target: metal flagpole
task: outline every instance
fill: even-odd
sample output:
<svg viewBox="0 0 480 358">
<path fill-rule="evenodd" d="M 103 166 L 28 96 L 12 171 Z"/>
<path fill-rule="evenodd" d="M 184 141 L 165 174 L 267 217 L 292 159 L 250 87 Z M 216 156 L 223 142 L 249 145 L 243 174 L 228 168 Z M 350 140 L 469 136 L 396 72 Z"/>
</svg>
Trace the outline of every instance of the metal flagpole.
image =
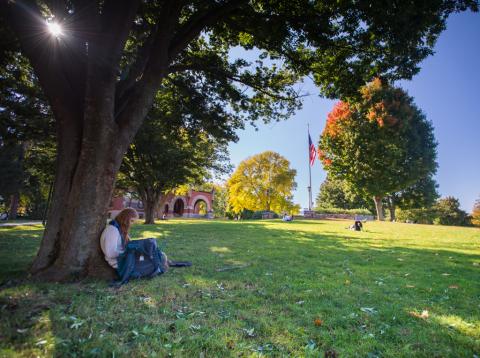
<svg viewBox="0 0 480 358">
<path fill-rule="evenodd" d="M 311 173 L 310 156 L 311 156 L 310 152 L 310 148 L 309 137 L 310 139 L 309 130 L 309 123 L 307 123 L 307 127 L 308 141 L 307 139 L 308 145 L 308 159 L 309 177 L 308 196 L 309 203 L 308 204 L 309 211 L 313 210 L 312 209 L 312 205 L 311 186 Z"/>
</svg>

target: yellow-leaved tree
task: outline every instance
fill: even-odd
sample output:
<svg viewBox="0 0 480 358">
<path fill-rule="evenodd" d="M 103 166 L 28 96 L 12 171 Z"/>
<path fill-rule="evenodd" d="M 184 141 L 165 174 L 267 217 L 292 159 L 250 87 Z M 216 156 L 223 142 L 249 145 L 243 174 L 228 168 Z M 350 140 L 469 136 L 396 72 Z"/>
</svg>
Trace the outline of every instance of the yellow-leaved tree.
<svg viewBox="0 0 480 358">
<path fill-rule="evenodd" d="M 473 210 L 472 215 L 472 224 L 475 226 L 479 226 L 480 228 L 480 198 L 476 200 Z"/>
<path fill-rule="evenodd" d="M 292 200 L 293 198 L 292 192 L 296 187 L 295 177 L 296 175 L 296 170 L 290 168 L 290 164 L 288 160 L 277 153 L 272 151 L 267 151 L 248 158 L 241 162 L 228 181 L 227 184 L 229 195 L 229 203 L 233 211 L 238 213 L 245 209 L 256 211 L 263 210 L 281 213 L 285 212 L 292 213 L 297 213 L 299 209 L 298 205 L 293 204 Z"/>
</svg>

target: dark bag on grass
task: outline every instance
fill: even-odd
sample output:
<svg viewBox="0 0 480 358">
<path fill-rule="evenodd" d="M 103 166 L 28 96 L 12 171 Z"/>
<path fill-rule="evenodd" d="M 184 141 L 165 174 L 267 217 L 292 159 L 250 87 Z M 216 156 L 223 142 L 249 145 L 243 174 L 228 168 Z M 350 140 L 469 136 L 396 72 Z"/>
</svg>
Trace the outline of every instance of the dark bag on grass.
<svg viewBox="0 0 480 358">
<path fill-rule="evenodd" d="M 166 272 L 168 267 L 166 261 L 165 255 L 158 249 L 156 240 L 151 238 L 146 239 L 131 241 L 126 245 L 125 252 L 118 257 L 118 264 L 117 273 L 119 277 L 119 280 L 114 283 L 120 285 L 127 283 L 131 279 L 146 277 L 151 278 Z"/>
</svg>

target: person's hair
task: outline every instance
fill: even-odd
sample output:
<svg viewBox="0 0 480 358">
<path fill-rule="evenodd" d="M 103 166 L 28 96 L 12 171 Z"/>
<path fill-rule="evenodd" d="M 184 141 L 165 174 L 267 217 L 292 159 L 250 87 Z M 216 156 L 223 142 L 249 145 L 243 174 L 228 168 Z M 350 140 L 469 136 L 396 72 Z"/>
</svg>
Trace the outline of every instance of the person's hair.
<svg viewBox="0 0 480 358">
<path fill-rule="evenodd" d="M 119 224 L 120 228 L 120 231 L 125 241 L 125 245 L 128 243 L 129 239 L 129 232 L 131 224 L 130 223 L 131 218 L 136 219 L 139 217 L 137 211 L 133 208 L 126 208 L 121 211 L 118 214 L 115 218 L 115 221 Z"/>
</svg>

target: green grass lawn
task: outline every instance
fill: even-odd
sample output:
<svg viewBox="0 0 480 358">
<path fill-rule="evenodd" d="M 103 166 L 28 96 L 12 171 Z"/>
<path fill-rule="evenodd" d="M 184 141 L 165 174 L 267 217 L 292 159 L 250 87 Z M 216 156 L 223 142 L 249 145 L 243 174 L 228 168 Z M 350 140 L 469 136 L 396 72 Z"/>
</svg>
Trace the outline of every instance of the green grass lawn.
<svg viewBox="0 0 480 358">
<path fill-rule="evenodd" d="M 177 356 L 189 357 L 264 356 L 350 357 L 480 357 L 480 230 L 469 228 L 412 225 L 393 223 L 367 223 L 365 232 L 353 232 L 345 229 L 349 221 L 300 221 L 289 223 L 278 221 L 235 222 L 211 221 L 177 221 L 173 220 L 154 225 L 136 225 L 133 237 L 154 237 L 167 244 L 165 250 L 172 259 L 193 261 L 193 267 L 173 270 L 162 276 L 149 280 L 134 281 L 118 289 L 109 288 L 107 283 L 89 281 L 72 284 L 35 284 L 23 279 L 28 265 L 34 257 L 42 230 L 40 226 L 0 228 L 0 337 L 0 356 L 102 356 L 106 357 Z"/>
</svg>

